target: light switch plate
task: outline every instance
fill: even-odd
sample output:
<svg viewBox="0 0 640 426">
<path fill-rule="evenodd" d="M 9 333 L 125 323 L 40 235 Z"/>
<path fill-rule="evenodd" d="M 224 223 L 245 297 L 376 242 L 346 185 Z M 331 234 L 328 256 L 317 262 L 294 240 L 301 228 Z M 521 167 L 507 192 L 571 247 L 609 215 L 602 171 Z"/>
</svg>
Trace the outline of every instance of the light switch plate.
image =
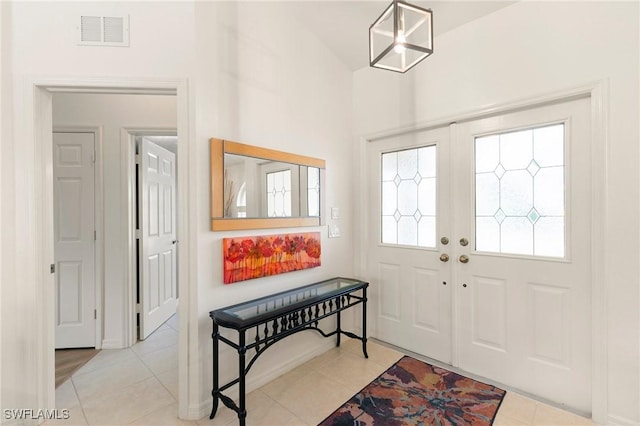
<svg viewBox="0 0 640 426">
<path fill-rule="evenodd" d="M 331 210 L 331 218 L 332 220 L 336 220 L 340 218 L 339 209 L 338 207 L 332 207 Z"/>
<path fill-rule="evenodd" d="M 331 238 L 336 238 L 340 237 L 340 230 L 337 224 L 330 224 L 328 228 L 328 237 Z"/>
</svg>

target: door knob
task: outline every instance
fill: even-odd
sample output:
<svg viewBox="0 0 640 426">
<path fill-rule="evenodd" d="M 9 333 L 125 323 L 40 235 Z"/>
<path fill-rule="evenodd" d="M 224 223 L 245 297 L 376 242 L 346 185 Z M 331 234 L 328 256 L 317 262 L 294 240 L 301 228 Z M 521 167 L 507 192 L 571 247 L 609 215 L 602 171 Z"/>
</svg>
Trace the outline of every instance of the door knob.
<svg viewBox="0 0 640 426">
<path fill-rule="evenodd" d="M 469 257 L 466 255 L 461 255 L 459 258 L 459 260 L 460 262 L 465 264 L 469 262 Z"/>
<path fill-rule="evenodd" d="M 461 238 L 459 241 L 460 245 L 463 246 L 467 246 L 469 242 L 468 239 L 464 238 Z"/>
<path fill-rule="evenodd" d="M 443 253 L 444 254 L 441 254 L 439 259 L 441 260 L 439 261 L 445 262 L 449 261 L 449 255 L 445 253 Z"/>
<path fill-rule="evenodd" d="M 447 237 L 443 237 L 441 238 L 441 242 L 443 245 L 447 245 L 449 243 L 449 239 Z"/>
</svg>

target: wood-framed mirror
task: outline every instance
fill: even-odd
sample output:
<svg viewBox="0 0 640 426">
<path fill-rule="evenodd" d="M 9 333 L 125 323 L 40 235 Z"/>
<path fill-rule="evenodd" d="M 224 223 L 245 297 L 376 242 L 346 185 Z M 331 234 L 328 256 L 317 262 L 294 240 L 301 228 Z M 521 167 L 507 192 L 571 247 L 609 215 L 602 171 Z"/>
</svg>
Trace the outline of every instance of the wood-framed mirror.
<svg viewBox="0 0 640 426">
<path fill-rule="evenodd" d="M 324 207 L 325 175 L 325 160 L 269 149 L 211 137 L 210 141 L 211 179 L 211 231 L 218 231 L 316 226 L 324 224 L 322 212 Z"/>
</svg>

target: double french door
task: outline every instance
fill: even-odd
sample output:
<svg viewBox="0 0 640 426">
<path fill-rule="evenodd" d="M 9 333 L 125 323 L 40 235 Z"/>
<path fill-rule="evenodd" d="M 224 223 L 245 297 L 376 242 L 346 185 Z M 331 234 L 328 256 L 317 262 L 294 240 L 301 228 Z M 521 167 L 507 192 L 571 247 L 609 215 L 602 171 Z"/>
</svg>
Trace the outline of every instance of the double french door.
<svg viewBox="0 0 640 426">
<path fill-rule="evenodd" d="M 460 368 L 467 371 L 589 413 L 591 406 L 591 293 L 590 260 L 591 253 L 590 102 L 584 98 L 377 140 L 368 145 L 369 258 L 367 268 L 371 285 L 372 335 L 382 340 Z"/>
</svg>

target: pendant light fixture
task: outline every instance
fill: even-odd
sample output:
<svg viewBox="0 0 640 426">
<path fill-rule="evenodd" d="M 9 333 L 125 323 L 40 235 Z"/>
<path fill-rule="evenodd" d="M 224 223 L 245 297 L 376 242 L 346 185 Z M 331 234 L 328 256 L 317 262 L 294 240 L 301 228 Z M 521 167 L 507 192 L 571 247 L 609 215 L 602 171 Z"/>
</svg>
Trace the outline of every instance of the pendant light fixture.
<svg viewBox="0 0 640 426">
<path fill-rule="evenodd" d="M 408 70 L 433 53 L 433 18 L 431 10 L 418 7 L 398 0 L 394 0 L 374 23 L 369 27 L 370 66 L 403 73 Z"/>
</svg>

